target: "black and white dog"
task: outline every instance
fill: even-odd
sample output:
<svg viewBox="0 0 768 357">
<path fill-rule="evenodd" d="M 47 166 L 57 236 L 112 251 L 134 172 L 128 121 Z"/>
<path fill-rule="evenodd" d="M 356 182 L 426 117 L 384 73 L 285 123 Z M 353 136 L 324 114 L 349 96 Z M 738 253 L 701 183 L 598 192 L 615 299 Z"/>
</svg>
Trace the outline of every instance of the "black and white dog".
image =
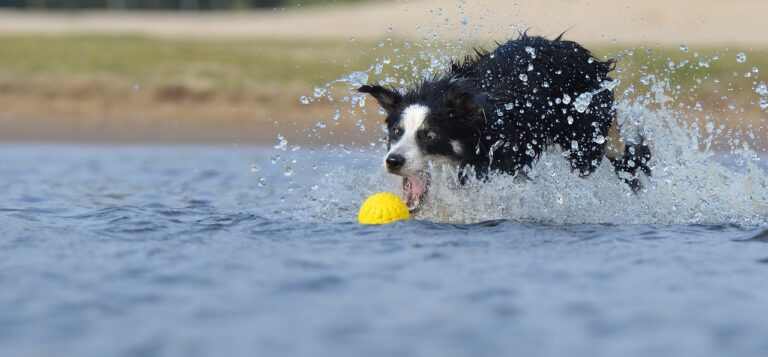
<svg viewBox="0 0 768 357">
<path fill-rule="evenodd" d="M 614 67 L 614 61 L 600 61 L 579 44 L 559 38 L 552 40 L 524 35 L 500 45 L 491 52 L 477 51 L 460 62 L 453 63 L 450 70 L 411 89 L 403 91 L 378 85 L 364 85 L 358 90 L 373 96 L 387 113 L 389 151 L 385 158 L 385 166 L 390 173 L 402 176 L 407 205 L 412 211 L 417 209 L 429 190 L 431 168 L 447 164 L 461 168 L 460 181 L 465 182 L 468 166 L 473 169 L 479 179 L 493 172 L 515 175 L 530 167 L 549 146 L 558 145 L 564 152 L 573 170 L 581 176 L 587 176 L 595 170 L 605 156 L 612 162 L 618 175 L 635 191 L 639 190 L 638 170 L 650 175 L 650 149 L 641 137 L 635 142 L 622 142 L 615 118 L 613 82 L 608 74 Z"/>
</svg>

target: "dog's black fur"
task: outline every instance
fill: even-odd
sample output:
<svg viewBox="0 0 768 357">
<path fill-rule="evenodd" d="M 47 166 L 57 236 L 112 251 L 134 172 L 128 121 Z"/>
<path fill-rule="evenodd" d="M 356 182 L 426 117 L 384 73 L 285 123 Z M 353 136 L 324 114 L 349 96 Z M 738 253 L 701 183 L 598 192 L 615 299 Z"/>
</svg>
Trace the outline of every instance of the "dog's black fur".
<svg viewBox="0 0 768 357">
<path fill-rule="evenodd" d="M 557 144 L 564 150 L 573 170 L 583 177 L 597 169 L 605 153 L 610 128 L 615 119 L 614 99 L 609 74 L 615 66 L 615 60 L 600 61 L 576 42 L 562 40 L 561 36 L 553 40 L 524 35 L 499 45 L 492 53 L 481 50 L 452 65 L 448 72 L 402 93 L 393 88 L 367 84 L 358 90 L 372 95 L 387 113 L 390 143 L 396 142 L 403 133 L 401 122 L 404 108 L 416 104 L 429 107 L 429 114 L 416 137 L 422 155 L 429 157 L 439 157 L 463 167 L 472 166 L 479 178 L 496 171 L 514 175 L 533 164 L 547 147 Z M 636 191 L 641 187 L 637 177 L 638 169 L 648 175 L 652 172 L 648 164 L 651 157 L 650 149 L 640 137 L 635 143 L 627 143 L 622 154 L 610 158 L 617 173 Z M 587 109 L 580 112 L 574 102 L 584 93 L 593 93 Z M 390 172 L 399 174 L 390 167 Z"/>
</svg>

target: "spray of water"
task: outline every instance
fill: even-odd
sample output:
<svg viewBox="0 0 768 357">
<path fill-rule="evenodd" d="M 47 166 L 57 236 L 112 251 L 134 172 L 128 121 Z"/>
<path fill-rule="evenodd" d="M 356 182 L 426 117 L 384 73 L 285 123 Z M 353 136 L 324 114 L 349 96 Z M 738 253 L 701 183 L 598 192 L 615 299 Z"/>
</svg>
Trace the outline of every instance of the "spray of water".
<svg viewBox="0 0 768 357">
<path fill-rule="evenodd" d="M 500 219 L 560 223 L 654 224 L 722 224 L 761 225 L 768 222 L 768 175 L 760 165 L 760 157 L 748 144 L 762 141 L 754 134 L 765 128 L 750 127 L 742 131 L 724 130 L 722 112 L 706 111 L 699 100 L 688 96 L 691 90 L 673 81 L 682 71 L 696 69 L 696 78 L 691 83 L 702 85 L 702 80 L 720 82 L 707 73 L 712 63 L 722 60 L 718 54 L 706 59 L 683 45 L 680 52 L 696 60 L 671 60 L 660 72 L 640 63 L 640 73 L 628 73 L 620 67 L 614 82 L 607 83 L 600 90 L 617 90 L 617 117 L 626 140 L 632 140 L 640 130 L 650 143 L 654 156 L 651 164 L 654 176 L 644 179 L 642 192 L 635 194 L 617 178 L 609 162 L 605 161 L 595 173 L 586 178 L 575 176 L 558 148 L 545 153 L 527 175 L 529 180 L 500 174 L 483 181 L 471 180 L 462 186 L 452 168 L 437 168 L 429 199 L 416 218 L 433 221 L 463 223 Z M 365 96 L 354 91 L 362 84 L 374 81 L 404 88 L 445 70 L 451 61 L 465 54 L 471 38 L 477 38 L 481 30 L 512 35 L 520 29 L 516 26 L 472 27 L 467 24 L 481 23 L 462 16 L 458 25 L 468 28 L 456 41 L 447 41 L 428 31 L 421 40 L 387 38 L 372 49 L 379 59 L 368 68 L 356 71 L 315 89 L 313 94 L 299 98 L 302 105 L 324 100 L 334 102 L 331 124 L 321 121 L 306 129 L 307 135 L 322 143 L 341 120 L 353 120 L 361 134 L 371 126 L 379 130 L 382 113 L 368 113 Z M 387 145 L 383 140 L 334 146 L 326 144 L 319 150 L 300 150 L 279 136 L 274 162 L 286 166 L 286 177 L 290 179 L 296 166 L 312 167 L 312 179 L 300 184 L 291 181 L 289 194 L 307 204 L 284 214 L 327 220 L 353 221 L 360 203 L 369 194 L 381 191 L 400 192 L 400 178 L 385 174 L 380 164 Z M 768 110 L 768 91 L 764 82 L 754 78 L 753 90 L 758 99 L 748 104 Z M 588 106 L 592 92 L 560 99 L 575 106 Z M 622 61 L 633 61 L 635 50 L 618 53 Z M 739 52 L 734 60 L 741 64 L 747 61 L 747 55 Z M 758 68 L 751 68 L 744 77 L 757 76 Z M 630 77 L 639 77 L 639 83 L 629 81 Z M 738 113 L 738 109 L 728 105 L 731 112 Z"/>
</svg>

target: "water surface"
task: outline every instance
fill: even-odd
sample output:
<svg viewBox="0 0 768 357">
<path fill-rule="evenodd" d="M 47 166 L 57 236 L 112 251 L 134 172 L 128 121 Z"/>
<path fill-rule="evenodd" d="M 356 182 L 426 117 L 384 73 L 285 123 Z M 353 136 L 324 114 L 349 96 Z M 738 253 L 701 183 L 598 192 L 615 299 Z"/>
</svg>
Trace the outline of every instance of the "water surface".
<svg viewBox="0 0 768 357">
<path fill-rule="evenodd" d="M 268 163 L 273 149 L 205 147 L 103 147 L 3 145 L 0 152 L 0 356 L 145 356 L 168 355 L 189 356 L 368 355 L 375 356 L 566 355 L 761 355 L 768 352 L 768 231 L 761 225 L 707 224 L 586 224 L 496 219 L 468 224 L 449 224 L 420 220 L 375 227 L 356 225 L 354 209 L 373 184 L 355 192 L 354 171 L 377 172 L 379 163 L 359 153 L 360 161 L 337 161 L 337 165 L 349 165 L 350 178 L 319 181 L 311 162 L 331 162 L 340 155 L 321 151 L 305 155 L 287 177 L 283 165 Z"/>
</svg>

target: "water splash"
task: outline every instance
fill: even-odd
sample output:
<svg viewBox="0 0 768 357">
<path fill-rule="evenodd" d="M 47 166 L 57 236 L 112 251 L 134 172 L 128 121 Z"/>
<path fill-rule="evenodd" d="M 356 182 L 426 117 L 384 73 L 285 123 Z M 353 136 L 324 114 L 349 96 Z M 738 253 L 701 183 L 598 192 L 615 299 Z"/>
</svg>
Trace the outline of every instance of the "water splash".
<svg viewBox="0 0 768 357">
<path fill-rule="evenodd" d="M 471 223 L 498 219 L 558 223 L 663 224 L 723 224 L 760 225 L 768 221 L 768 175 L 757 165 L 759 158 L 746 147 L 742 148 L 742 166 L 738 168 L 715 161 L 713 152 L 699 150 L 699 139 L 690 128 L 679 125 L 673 111 L 667 108 L 649 110 L 641 101 L 619 103 L 618 118 L 623 122 L 639 121 L 654 150 L 655 158 L 650 162 L 655 172 L 651 178 L 643 178 L 644 189 L 635 195 L 616 175 L 607 159 L 589 178 L 581 178 L 572 173 L 568 162 L 557 149 L 545 152 L 535 166 L 526 172 L 527 179 L 505 175 L 495 175 L 487 181 L 469 180 L 464 186 L 458 182 L 458 173 L 448 168 L 438 168 L 439 174 L 435 176 L 429 199 L 416 217 L 423 220 L 458 223 Z M 362 170 L 352 173 L 338 167 L 325 175 L 313 200 L 323 205 L 314 212 L 324 212 L 322 219 L 351 219 L 358 205 L 366 195 L 380 191 L 399 192 L 399 179 L 379 170 Z M 381 159 L 375 156 L 361 156 L 361 161 Z"/>
<path fill-rule="evenodd" d="M 583 93 L 582 93 L 575 99 L 573 104 L 576 110 L 580 113 L 584 113 L 587 109 L 588 108 L 595 93 L 591 92 L 585 92 Z"/>
<path fill-rule="evenodd" d="M 528 179 L 497 174 L 486 181 L 471 180 L 459 185 L 457 173 L 448 168 L 437 168 L 429 199 L 416 218 L 433 221 L 467 223 L 499 219 L 560 223 L 661 224 L 725 224 L 758 225 L 768 222 L 768 175 L 760 165 L 759 156 L 750 145 L 758 141 L 764 122 L 745 127 L 730 125 L 725 113 L 699 98 L 690 98 L 691 87 L 680 86 L 679 76 L 690 75 L 694 86 L 728 85 L 734 92 L 738 89 L 731 80 L 709 72 L 725 54 L 706 56 L 681 44 L 678 58 L 662 59 L 663 67 L 654 68 L 642 63 L 633 67 L 637 72 L 627 72 L 622 66 L 652 52 L 651 48 L 628 49 L 613 57 L 622 58 L 613 81 L 605 81 L 597 91 L 565 95 L 553 101 L 573 106 L 579 112 L 587 111 L 594 95 L 604 90 L 615 90 L 617 118 L 626 141 L 633 141 L 641 132 L 654 151 L 652 178 L 642 178 L 644 189 L 635 195 L 617 178 L 610 163 L 606 159 L 595 173 L 584 179 L 573 173 L 559 148 L 545 152 L 535 166 L 526 172 Z M 300 184 L 295 183 L 286 195 L 304 199 L 306 206 L 284 214 L 309 216 L 319 220 L 353 220 L 358 206 L 367 195 L 380 191 L 401 192 L 401 178 L 384 173 L 379 164 L 387 146 L 383 139 L 365 139 L 351 144 L 331 145 L 327 139 L 337 137 L 336 128 L 342 123 L 356 130 L 358 135 L 350 138 L 371 138 L 366 126 L 382 119 L 384 114 L 355 89 L 368 82 L 406 88 L 445 70 L 452 61 L 462 57 L 477 30 L 462 19 L 464 37 L 454 41 L 445 41 L 424 27 L 423 39 L 387 39 L 371 50 L 377 59 L 367 69 L 354 71 L 315 89 L 311 96 L 305 96 L 312 104 L 324 100 L 334 103 L 329 113 L 333 126 L 319 121 L 309 129 L 321 148 L 316 152 L 298 151 L 276 160 L 284 164 L 293 161 L 291 174 L 284 177 L 297 180 L 301 173 L 311 169 L 313 179 Z M 752 106 L 768 110 L 768 91 L 764 81 L 757 81 L 758 68 L 754 67 L 750 71 L 733 74 L 734 78 L 752 78 Z M 745 106 L 722 95 L 723 109 L 736 114 L 744 112 Z M 737 63 L 746 63 L 747 53 L 736 53 Z M 597 134 L 592 140 L 604 144 L 606 138 Z M 533 60 L 538 54 L 532 48 L 526 52 Z M 517 78 L 526 82 L 529 75 L 520 72 Z M 512 26 L 506 29 L 512 33 L 523 26 Z M 503 108 L 512 111 L 516 104 L 510 103 Z M 277 149 L 284 151 L 285 145 L 278 144 Z M 342 100 L 332 100 L 335 93 Z"/>
</svg>

